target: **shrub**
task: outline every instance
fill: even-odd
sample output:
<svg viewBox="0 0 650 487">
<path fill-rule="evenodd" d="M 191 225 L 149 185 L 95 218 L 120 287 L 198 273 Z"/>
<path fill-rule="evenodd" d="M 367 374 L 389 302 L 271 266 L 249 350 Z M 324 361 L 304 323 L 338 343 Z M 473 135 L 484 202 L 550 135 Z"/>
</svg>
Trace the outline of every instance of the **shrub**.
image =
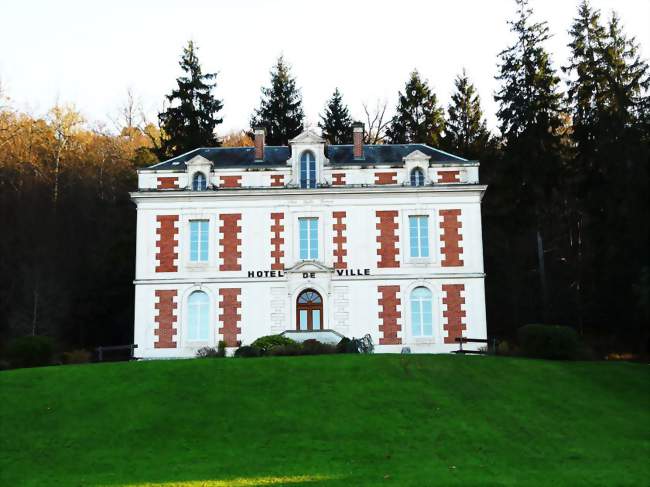
<svg viewBox="0 0 650 487">
<path fill-rule="evenodd" d="M 261 353 L 259 348 L 252 346 L 240 346 L 235 352 L 235 357 L 249 358 L 252 357 L 260 357 Z"/>
<path fill-rule="evenodd" d="M 575 330 L 566 326 L 531 324 L 523 326 L 519 329 L 517 335 L 522 354 L 527 357 L 553 359 L 566 360 L 576 359 L 580 357 L 583 348 Z"/>
<path fill-rule="evenodd" d="M 86 350 L 80 349 L 62 353 L 62 362 L 65 364 L 78 364 L 89 363 L 92 357 L 91 352 Z"/>
<path fill-rule="evenodd" d="M 315 339 L 308 339 L 302 342 L 302 354 L 305 355 L 331 354 L 336 352 L 336 346 L 322 343 Z"/>
<path fill-rule="evenodd" d="M 358 346 L 356 340 L 352 340 L 346 337 L 343 337 L 336 346 L 336 353 L 359 353 Z"/>
<path fill-rule="evenodd" d="M 261 354 L 266 354 L 271 352 L 274 348 L 279 347 L 283 347 L 288 346 L 297 345 L 297 342 L 289 338 L 282 335 L 267 335 L 269 336 L 264 336 L 257 339 L 250 345 L 257 348 L 263 353 Z"/>
<path fill-rule="evenodd" d="M 220 357 L 225 357 L 226 355 L 226 345 L 225 341 L 221 340 L 218 343 L 217 351 L 217 355 Z"/>
<path fill-rule="evenodd" d="M 43 336 L 26 336 L 17 338 L 10 342 L 7 348 L 7 357 L 10 364 L 13 368 L 24 367 L 31 367 L 49 365 L 52 359 L 54 344 L 51 338 Z"/>
<path fill-rule="evenodd" d="M 207 347 L 207 346 L 201 348 L 197 350 L 196 355 L 197 358 L 214 358 L 219 357 L 219 353 L 217 349 L 213 347 Z"/>
<path fill-rule="evenodd" d="M 272 356 L 294 356 L 302 354 L 302 348 L 300 344 L 296 342 L 289 344 L 276 346 L 269 350 L 268 354 Z"/>
</svg>

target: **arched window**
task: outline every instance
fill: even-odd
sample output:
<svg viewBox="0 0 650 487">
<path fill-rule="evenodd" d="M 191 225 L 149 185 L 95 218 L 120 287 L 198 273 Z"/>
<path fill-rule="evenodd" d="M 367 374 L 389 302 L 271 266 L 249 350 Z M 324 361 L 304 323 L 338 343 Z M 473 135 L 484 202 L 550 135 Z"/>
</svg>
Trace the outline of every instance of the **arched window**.
<svg viewBox="0 0 650 487">
<path fill-rule="evenodd" d="M 319 293 L 312 289 L 306 289 L 298 296 L 296 309 L 297 311 L 297 319 L 296 328 L 299 330 L 318 330 L 322 329 L 322 316 L 323 306 L 322 299 Z"/>
<path fill-rule="evenodd" d="M 424 174 L 421 168 L 414 168 L 411 172 L 410 178 L 411 182 L 411 186 L 423 186 L 424 184 Z"/>
<path fill-rule="evenodd" d="M 314 154 L 310 151 L 306 151 L 302 153 L 300 160 L 300 188 L 316 188 L 316 160 Z"/>
<path fill-rule="evenodd" d="M 188 303 L 188 332 L 187 336 L 188 340 L 197 341 L 207 341 L 209 337 L 209 297 L 205 292 L 199 291 L 195 291 L 189 296 Z"/>
<path fill-rule="evenodd" d="M 416 287 L 411 293 L 410 301 L 411 307 L 411 313 L 412 335 L 415 337 L 429 337 L 433 335 L 432 299 L 431 291 L 425 287 Z"/>
<path fill-rule="evenodd" d="M 202 191 L 206 190 L 207 186 L 207 182 L 206 178 L 204 174 L 200 172 L 198 172 L 194 174 L 192 184 L 192 189 L 195 191 Z"/>
</svg>

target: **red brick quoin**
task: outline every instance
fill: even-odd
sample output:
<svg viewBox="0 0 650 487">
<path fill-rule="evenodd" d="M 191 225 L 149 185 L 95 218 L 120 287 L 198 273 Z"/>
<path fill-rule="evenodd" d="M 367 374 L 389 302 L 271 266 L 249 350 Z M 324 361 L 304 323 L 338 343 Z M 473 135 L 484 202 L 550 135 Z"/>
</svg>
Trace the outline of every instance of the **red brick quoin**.
<svg viewBox="0 0 650 487">
<path fill-rule="evenodd" d="M 442 289 L 445 296 L 443 298 L 443 305 L 446 305 L 446 309 L 443 313 L 443 317 L 446 318 L 446 324 L 443 325 L 443 329 L 447 331 L 447 335 L 444 339 L 444 343 L 449 344 L 456 344 L 455 339 L 463 336 L 463 330 L 466 330 L 466 325 L 463 320 L 466 316 L 466 311 L 462 309 L 465 302 L 465 298 L 461 296 L 461 292 L 464 292 L 465 288 L 464 284 L 443 284 Z"/>
<path fill-rule="evenodd" d="M 220 300 L 219 306 L 220 310 L 219 319 L 222 327 L 218 329 L 218 333 L 222 335 L 227 347 L 233 347 L 238 345 L 238 334 L 242 331 L 238 325 L 241 319 L 239 311 L 241 304 L 239 300 L 241 293 L 241 288 L 223 288 L 219 290 Z"/>
<path fill-rule="evenodd" d="M 284 174 L 273 174 L 269 177 L 271 177 L 271 181 L 270 186 L 273 187 L 280 187 L 284 186 L 284 182 L 285 176 Z"/>
<path fill-rule="evenodd" d="M 389 210 L 387 211 L 376 211 L 376 216 L 379 220 L 376 225 L 379 235 L 375 238 L 379 245 L 377 252 L 379 257 L 378 264 L 378 268 L 392 268 L 399 267 L 399 262 L 397 258 L 399 251 L 395 244 L 400 240 L 396 233 L 398 226 L 396 219 L 399 213 L 395 210 Z"/>
<path fill-rule="evenodd" d="M 179 189 L 178 182 L 178 177 L 157 177 L 157 189 Z"/>
<path fill-rule="evenodd" d="M 332 173 L 332 185 L 345 185 L 346 183 L 346 173 Z"/>
<path fill-rule="evenodd" d="M 401 312 L 397 309 L 401 303 L 401 299 L 397 296 L 400 290 L 399 285 L 390 285 L 388 286 L 378 286 L 378 291 L 381 296 L 378 300 L 380 310 L 378 315 L 380 319 L 379 331 L 384 335 L 379 338 L 379 345 L 393 345 L 402 344 L 401 339 L 398 334 L 401 330 L 401 326 L 397 323 L 401 316 Z"/>
<path fill-rule="evenodd" d="M 219 187 L 224 188 L 232 188 L 241 187 L 241 175 L 232 175 L 230 176 L 220 176 L 220 182 Z"/>
<path fill-rule="evenodd" d="M 452 267 L 463 266 L 464 262 L 461 258 L 463 249 L 460 245 L 462 238 L 460 231 L 462 225 L 459 219 L 461 213 L 461 209 L 440 210 L 441 219 L 440 228 L 444 230 L 440 238 L 442 245 L 441 251 L 443 255 L 442 262 L 442 266 L 447 267 Z"/>
<path fill-rule="evenodd" d="M 398 182 L 396 181 L 397 173 L 395 172 L 376 172 L 375 175 L 375 184 L 380 185 L 392 184 L 396 184 Z"/>
<path fill-rule="evenodd" d="M 438 171 L 438 183 L 453 183 L 460 182 L 460 172 L 457 170 L 453 171 Z"/>
<path fill-rule="evenodd" d="M 240 258 L 242 254 L 239 248 L 242 242 L 240 237 L 241 235 L 241 225 L 240 227 L 241 214 L 219 214 L 220 224 L 220 237 L 219 244 L 222 250 L 218 253 L 223 262 L 219 267 L 220 271 L 236 271 L 241 270 Z"/>
<path fill-rule="evenodd" d="M 339 269 L 347 269 L 347 264 L 345 261 L 345 256 L 347 255 L 347 251 L 344 247 L 344 245 L 347 241 L 347 237 L 343 234 L 347 226 L 343 221 L 346 216 L 346 211 L 333 211 L 333 217 L 335 221 L 333 225 L 333 239 L 334 249 L 333 253 L 335 258 L 334 268 Z"/>
<path fill-rule="evenodd" d="M 177 241 L 178 229 L 175 225 L 179 218 L 178 215 L 159 215 L 156 217 L 159 227 L 156 231 L 157 236 L 156 245 L 158 251 L 156 254 L 157 265 L 154 272 L 177 272 L 177 266 L 175 262 L 178 258 L 178 239 Z"/>
<path fill-rule="evenodd" d="M 281 247 L 284 243 L 284 238 L 282 237 L 284 230 L 284 225 L 282 224 L 284 217 L 284 213 L 279 212 L 277 213 L 271 213 L 271 218 L 272 222 L 271 229 L 271 257 L 272 259 L 271 270 L 283 270 L 284 268 L 283 262 L 284 252 Z"/>
<path fill-rule="evenodd" d="M 174 339 L 176 332 L 174 325 L 176 322 L 176 316 L 174 310 L 177 309 L 177 304 L 175 301 L 177 294 L 177 290 L 156 290 L 155 295 L 157 299 L 155 306 L 157 313 L 155 318 L 156 326 L 154 333 L 158 338 L 154 343 L 154 348 L 176 348 L 176 343 Z"/>
</svg>

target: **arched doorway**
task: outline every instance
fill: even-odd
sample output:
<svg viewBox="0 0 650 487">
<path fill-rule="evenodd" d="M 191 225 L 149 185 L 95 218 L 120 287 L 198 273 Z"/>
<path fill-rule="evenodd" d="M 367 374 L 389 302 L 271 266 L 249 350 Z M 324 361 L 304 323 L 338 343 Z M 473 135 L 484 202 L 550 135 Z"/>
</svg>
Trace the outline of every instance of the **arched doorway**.
<svg viewBox="0 0 650 487">
<path fill-rule="evenodd" d="M 297 299 L 296 316 L 296 329 L 301 331 L 310 330 L 321 330 L 322 326 L 323 304 L 321 295 L 316 291 L 312 289 L 306 289 L 300 293 Z"/>
</svg>

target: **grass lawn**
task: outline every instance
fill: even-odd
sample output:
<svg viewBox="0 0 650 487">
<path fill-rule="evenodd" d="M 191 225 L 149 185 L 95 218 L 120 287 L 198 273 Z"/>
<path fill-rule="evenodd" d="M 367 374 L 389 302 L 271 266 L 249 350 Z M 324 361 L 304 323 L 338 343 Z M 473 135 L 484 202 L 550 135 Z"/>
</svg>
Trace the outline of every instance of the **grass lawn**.
<svg viewBox="0 0 650 487">
<path fill-rule="evenodd" d="M 620 363 L 552 362 L 510 358 L 415 355 L 329 356 L 157 361 L 53 367 L 0 372 L 0 486 L 57 486 L 210 487 L 272 485 L 347 486 L 646 486 L 650 477 L 650 379 L 647 365 Z"/>
</svg>

